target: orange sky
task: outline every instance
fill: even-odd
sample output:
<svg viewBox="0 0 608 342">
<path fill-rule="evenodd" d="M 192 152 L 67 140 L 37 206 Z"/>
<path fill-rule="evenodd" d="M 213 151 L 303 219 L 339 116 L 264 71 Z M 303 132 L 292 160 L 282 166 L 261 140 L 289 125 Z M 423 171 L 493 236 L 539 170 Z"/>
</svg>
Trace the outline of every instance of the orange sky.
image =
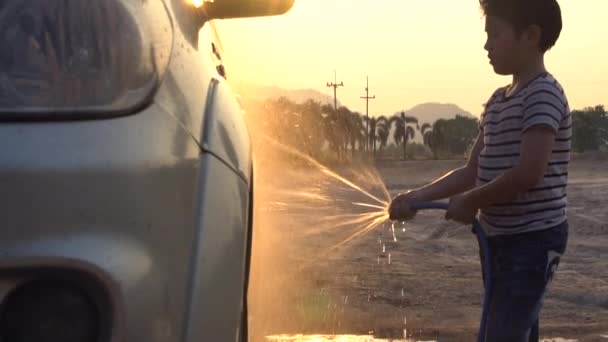
<svg viewBox="0 0 608 342">
<path fill-rule="evenodd" d="M 329 95 L 334 93 L 326 85 L 326 81 L 333 81 L 333 72 L 337 68 L 338 82 L 343 81 L 346 87 L 339 89 L 339 100 L 353 110 L 365 112 L 365 102 L 359 98 L 364 92 L 366 74 L 370 77 L 370 94 L 378 96 L 370 105 L 370 115 L 388 114 L 424 102 L 447 102 L 454 103 L 476 115 L 481 111 L 481 106 L 496 87 L 510 83 L 510 79 L 494 75 L 482 47 L 485 41 L 484 22 L 477 0 L 296 0 L 294 7 L 286 16 L 268 18 L 244 19 L 218 21 L 217 26 L 221 34 L 231 81 L 267 85 L 274 85 L 290 89 L 313 88 Z M 572 108 L 608 103 L 608 25 L 604 23 L 608 10 L 608 0 L 561 0 L 564 23 L 564 29 L 556 47 L 547 54 L 547 67 L 565 86 Z"/>
</svg>

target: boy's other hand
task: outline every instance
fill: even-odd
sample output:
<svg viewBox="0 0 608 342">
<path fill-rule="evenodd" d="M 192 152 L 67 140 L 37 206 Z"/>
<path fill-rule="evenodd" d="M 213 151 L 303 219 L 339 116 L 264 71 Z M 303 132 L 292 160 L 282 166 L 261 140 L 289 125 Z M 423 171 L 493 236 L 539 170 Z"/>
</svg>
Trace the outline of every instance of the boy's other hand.
<svg viewBox="0 0 608 342">
<path fill-rule="evenodd" d="M 474 220 L 477 214 L 479 208 L 475 205 L 470 195 L 464 193 L 450 198 L 449 206 L 445 216 L 445 220 L 453 220 L 465 224 L 471 224 Z"/>
<path fill-rule="evenodd" d="M 401 221 L 410 220 L 415 216 L 417 211 L 411 208 L 411 204 L 416 201 L 415 195 L 413 191 L 407 191 L 409 192 L 399 194 L 393 199 L 389 207 L 389 216 L 390 220 L 397 220 Z"/>
</svg>

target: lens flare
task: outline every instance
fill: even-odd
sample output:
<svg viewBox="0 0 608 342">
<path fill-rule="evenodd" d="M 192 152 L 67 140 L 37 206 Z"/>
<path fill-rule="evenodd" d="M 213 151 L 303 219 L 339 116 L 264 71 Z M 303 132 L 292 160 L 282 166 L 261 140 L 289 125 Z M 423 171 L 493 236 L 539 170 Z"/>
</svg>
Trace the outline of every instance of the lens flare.
<svg viewBox="0 0 608 342">
<path fill-rule="evenodd" d="M 206 1 L 204 0 L 185 0 L 186 3 L 196 8 L 200 8 L 203 4 Z"/>
</svg>

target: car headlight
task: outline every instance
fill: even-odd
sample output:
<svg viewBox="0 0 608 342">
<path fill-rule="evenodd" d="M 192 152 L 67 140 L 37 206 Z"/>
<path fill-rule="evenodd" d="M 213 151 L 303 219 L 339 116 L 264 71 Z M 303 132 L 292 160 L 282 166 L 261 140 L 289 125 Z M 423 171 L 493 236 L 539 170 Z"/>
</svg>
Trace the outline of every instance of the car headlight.
<svg viewBox="0 0 608 342">
<path fill-rule="evenodd" d="M 96 113 L 104 115 L 115 115 L 126 114 L 144 106 L 149 103 L 166 69 L 170 58 L 173 36 L 171 21 L 164 4 L 159 0 L 115 0 L 93 1 L 71 0 L 9 0 L 0 2 L 0 62 L 0 119 L 10 118 L 23 119 L 45 117 L 82 117 L 80 113 Z"/>
</svg>

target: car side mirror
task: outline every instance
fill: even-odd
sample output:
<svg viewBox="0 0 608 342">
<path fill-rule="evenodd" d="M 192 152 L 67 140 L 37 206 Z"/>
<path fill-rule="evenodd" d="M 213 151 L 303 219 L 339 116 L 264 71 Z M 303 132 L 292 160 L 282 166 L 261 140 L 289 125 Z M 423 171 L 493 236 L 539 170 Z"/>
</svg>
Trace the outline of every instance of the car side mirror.
<svg viewBox="0 0 608 342">
<path fill-rule="evenodd" d="M 281 15 L 289 11 L 292 7 L 295 1 L 296 0 L 216 0 L 212 2 L 208 1 L 203 3 L 203 9 L 206 13 L 209 19 L 219 19 L 246 18 Z"/>
</svg>

